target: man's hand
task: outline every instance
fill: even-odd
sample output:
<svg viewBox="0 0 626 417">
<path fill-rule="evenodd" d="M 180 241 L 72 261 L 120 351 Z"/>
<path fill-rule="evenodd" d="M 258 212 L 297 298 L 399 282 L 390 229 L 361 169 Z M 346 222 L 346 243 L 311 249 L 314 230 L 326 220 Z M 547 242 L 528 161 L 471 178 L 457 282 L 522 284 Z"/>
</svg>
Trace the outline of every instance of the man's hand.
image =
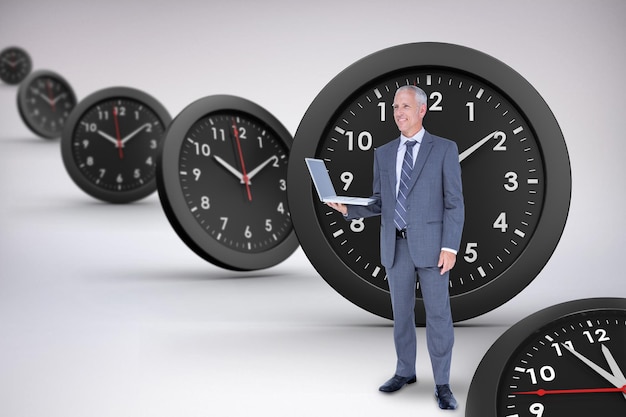
<svg viewBox="0 0 626 417">
<path fill-rule="evenodd" d="M 438 265 L 441 269 L 440 275 L 443 275 L 447 272 L 451 270 L 454 266 L 456 262 L 456 255 L 450 251 L 442 250 L 440 254 Z"/>
<path fill-rule="evenodd" d="M 334 209 L 339 212 L 345 216 L 346 215 L 348 210 L 346 205 L 339 203 L 332 203 L 328 202 L 330 203 L 326 203 L 326 205 Z"/>
</svg>

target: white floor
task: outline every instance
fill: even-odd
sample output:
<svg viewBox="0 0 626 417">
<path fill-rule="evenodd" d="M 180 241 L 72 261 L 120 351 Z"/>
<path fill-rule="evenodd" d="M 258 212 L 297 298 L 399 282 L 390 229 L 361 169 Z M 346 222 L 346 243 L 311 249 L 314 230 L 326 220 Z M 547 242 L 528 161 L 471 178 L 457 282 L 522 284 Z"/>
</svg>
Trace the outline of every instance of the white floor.
<svg viewBox="0 0 626 417">
<path fill-rule="evenodd" d="M 131 206 L 99 203 L 81 192 L 67 176 L 60 157 L 59 142 L 26 137 L 0 137 L 0 415 L 12 417 L 206 416 L 211 415 L 335 416 L 342 415 L 376 416 L 396 412 L 438 412 L 432 392 L 432 378 L 422 329 L 417 330 L 420 344 L 419 383 L 388 396 L 376 390 L 394 371 L 391 322 L 368 313 L 345 300 L 318 276 L 301 249 L 279 266 L 261 272 L 237 273 L 216 268 L 196 256 L 179 240 L 164 217 L 156 194 Z M 467 391 L 475 368 L 490 344 L 521 315 L 511 312 L 510 317 L 493 314 L 457 325 L 452 386 L 462 407 L 455 413 L 462 415 Z"/>
</svg>

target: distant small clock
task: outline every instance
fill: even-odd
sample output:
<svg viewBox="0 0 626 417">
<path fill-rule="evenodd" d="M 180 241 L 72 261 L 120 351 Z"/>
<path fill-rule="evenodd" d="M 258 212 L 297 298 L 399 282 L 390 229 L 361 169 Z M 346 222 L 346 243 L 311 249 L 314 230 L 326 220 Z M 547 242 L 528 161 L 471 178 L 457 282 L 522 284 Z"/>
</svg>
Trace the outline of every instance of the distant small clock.
<svg viewBox="0 0 626 417">
<path fill-rule="evenodd" d="M 256 270 L 274 266 L 292 254 L 299 245 L 293 229 L 287 199 L 287 167 L 292 137 L 283 125 L 269 112 L 255 103 L 237 96 L 215 95 L 198 100 L 186 107 L 173 121 L 168 129 L 162 152 L 157 167 L 159 197 L 168 219 L 182 240 L 198 255 L 217 266 L 233 270 Z"/>
<path fill-rule="evenodd" d="M 70 84 L 60 75 L 52 71 L 40 70 L 32 73 L 21 83 L 18 91 L 17 102 L 20 115 L 29 129 L 39 136 L 46 138 L 55 138 L 60 137 L 65 123 L 76 103 L 76 97 Z"/>
<path fill-rule="evenodd" d="M 30 56 L 24 49 L 14 46 L 3 49 L 0 53 L 0 79 L 8 84 L 18 84 L 28 76 L 32 68 L 32 62 Z"/>
<path fill-rule="evenodd" d="M 80 102 L 71 114 L 62 133 L 61 145 L 64 164 L 70 176 L 79 187 L 88 194 L 98 199 L 113 203 L 127 203 L 141 199 L 156 191 L 156 162 L 167 125 L 171 122 L 171 117 L 163 105 L 154 98 L 144 92 L 126 87 L 112 87 L 95 92 Z"/>
<path fill-rule="evenodd" d="M 623 417 L 626 413 L 626 298 L 592 298 L 567 302 L 550 307 L 533 314 L 517 323 L 498 338 L 484 356 L 475 373 L 469 389 L 465 417 L 580 417 L 584 416 Z"/>
</svg>

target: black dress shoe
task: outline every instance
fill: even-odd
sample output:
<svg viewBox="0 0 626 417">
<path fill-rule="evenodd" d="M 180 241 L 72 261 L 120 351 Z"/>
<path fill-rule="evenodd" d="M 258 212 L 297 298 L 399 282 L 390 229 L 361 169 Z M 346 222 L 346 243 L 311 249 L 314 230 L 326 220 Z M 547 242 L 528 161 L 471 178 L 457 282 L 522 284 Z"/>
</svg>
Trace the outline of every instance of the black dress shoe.
<svg viewBox="0 0 626 417">
<path fill-rule="evenodd" d="M 452 393 L 449 384 L 443 385 L 436 385 L 435 391 L 435 395 L 437 399 L 438 403 L 440 409 L 448 410 L 452 410 L 456 409 L 458 405 L 456 399 Z"/>
<path fill-rule="evenodd" d="M 403 387 L 404 385 L 411 384 L 416 382 L 416 376 L 407 377 L 403 377 L 398 375 L 394 375 L 393 377 L 386 382 L 378 389 L 383 392 L 393 392 L 397 391 Z"/>
</svg>

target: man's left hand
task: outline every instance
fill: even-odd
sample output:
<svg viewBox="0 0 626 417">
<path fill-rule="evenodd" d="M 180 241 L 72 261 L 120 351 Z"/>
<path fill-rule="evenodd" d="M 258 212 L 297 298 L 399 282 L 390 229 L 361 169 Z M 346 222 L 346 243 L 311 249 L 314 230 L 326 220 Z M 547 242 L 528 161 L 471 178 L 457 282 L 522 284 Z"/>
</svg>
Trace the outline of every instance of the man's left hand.
<svg viewBox="0 0 626 417">
<path fill-rule="evenodd" d="M 451 270 L 454 266 L 456 262 L 456 255 L 450 251 L 442 250 L 440 254 L 438 265 L 441 269 L 440 275 L 443 275 L 447 272 Z"/>
</svg>

